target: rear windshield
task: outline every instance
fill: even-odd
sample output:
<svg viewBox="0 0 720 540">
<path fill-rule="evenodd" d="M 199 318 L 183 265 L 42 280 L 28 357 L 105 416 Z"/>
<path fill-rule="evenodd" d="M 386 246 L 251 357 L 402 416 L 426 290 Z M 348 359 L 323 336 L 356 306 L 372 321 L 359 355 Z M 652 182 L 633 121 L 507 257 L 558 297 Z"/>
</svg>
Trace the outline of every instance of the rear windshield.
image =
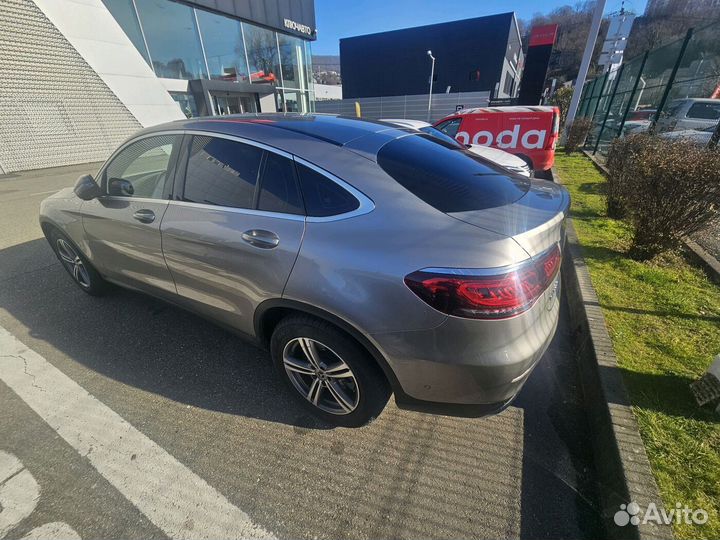
<svg viewBox="0 0 720 540">
<path fill-rule="evenodd" d="M 524 177 L 512 175 L 502 168 L 494 165 L 457 146 L 448 144 L 426 135 L 412 135 L 393 140 L 382 147 L 377 155 L 378 163 L 386 173 L 417 197 L 438 210 L 447 213 L 481 210 L 511 204 L 526 194 L 530 186 L 530 181 Z"/>
</svg>

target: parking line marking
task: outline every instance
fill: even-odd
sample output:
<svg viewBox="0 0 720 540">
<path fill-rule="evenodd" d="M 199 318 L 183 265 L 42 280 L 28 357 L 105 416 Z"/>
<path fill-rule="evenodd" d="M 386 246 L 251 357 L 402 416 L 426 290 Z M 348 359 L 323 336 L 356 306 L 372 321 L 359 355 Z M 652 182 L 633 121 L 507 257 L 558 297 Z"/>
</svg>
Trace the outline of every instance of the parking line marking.
<svg viewBox="0 0 720 540">
<path fill-rule="evenodd" d="M 0 379 L 26 403 L 69 444 L 154 524 L 170 537 L 178 539 L 257 538 L 273 538 L 272 534 L 252 521 L 248 515 L 232 504 L 220 493 L 154 442 L 52 365 L 39 354 L 27 347 L 4 328 L 0 326 Z"/>
<path fill-rule="evenodd" d="M 32 475 L 15 456 L 6 452 L 0 451 L 0 538 L 4 538 L 7 533 L 14 528 L 24 519 L 31 515 L 38 503 L 40 492 L 39 486 Z"/>
</svg>

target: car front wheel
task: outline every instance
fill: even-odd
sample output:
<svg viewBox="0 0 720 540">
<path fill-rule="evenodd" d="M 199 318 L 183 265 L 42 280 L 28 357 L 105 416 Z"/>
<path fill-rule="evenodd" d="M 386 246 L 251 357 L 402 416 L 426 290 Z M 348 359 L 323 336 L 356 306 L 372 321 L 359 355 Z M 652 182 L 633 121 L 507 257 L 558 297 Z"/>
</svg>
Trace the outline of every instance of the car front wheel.
<svg viewBox="0 0 720 540">
<path fill-rule="evenodd" d="M 271 355 L 280 375 L 303 406 L 326 423 L 347 427 L 358 427 L 372 421 L 383 409 L 389 399 L 390 391 L 389 386 L 383 374 L 372 358 L 352 339 L 329 323 L 309 316 L 296 316 L 282 320 L 273 332 L 271 340 Z"/>
<path fill-rule="evenodd" d="M 85 292 L 94 296 L 98 296 L 104 293 L 107 288 L 107 283 L 100 275 L 66 235 L 55 229 L 53 229 L 49 235 L 51 244 L 60 262 L 76 284 Z"/>
</svg>

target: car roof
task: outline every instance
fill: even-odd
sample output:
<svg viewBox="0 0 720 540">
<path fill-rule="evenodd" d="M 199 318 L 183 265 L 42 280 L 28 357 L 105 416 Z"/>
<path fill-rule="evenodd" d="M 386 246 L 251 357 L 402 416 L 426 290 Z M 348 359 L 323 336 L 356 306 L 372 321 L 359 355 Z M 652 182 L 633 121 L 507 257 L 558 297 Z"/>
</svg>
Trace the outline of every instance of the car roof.
<svg viewBox="0 0 720 540">
<path fill-rule="evenodd" d="M 403 127 L 408 127 L 418 129 L 426 127 L 430 127 L 433 125 L 422 120 L 404 119 L 386 118 L 379 121 Z"/>
<path fill-rule="evenodd" d="M 555 106 L 499 106 L 497 107 L 480 107 L 461 109 L 446 117 L 447 118 L 454 117 L 477 114 L 496 113 L 513 113 L 536 112 L 550 113 L 554 112 Z"/>
<path fill-rule="evenodd" d="M 200 130 L 239 136 L 247 136 L 254 131 L 267 134 L 268 129 L 283 130 L 307 136 L 339 146 L 343 146 L 356 139 L 379 133 L 390 134 L 394 131 L 398 131 L 397 136 L 407 134 L 397 130 L 397 126 L 386 122 L 327 114 L 273 113 L 255 113 L 191 118 L 155 126 L 146 131 L 161 131 L 171 129 Z M 258 127 L 255 131 L 252 126 Z"/>
<path fill-rule="evenodd" d="M 686 97 L 688 98 L 678 98 L 671 101 L 674 103 L 686 103 L 690 102 L 695 103 L 695 102 L 708 103 L 720 103 L 720 99 L 714 98 L 692 98 Z"/>
</svg>

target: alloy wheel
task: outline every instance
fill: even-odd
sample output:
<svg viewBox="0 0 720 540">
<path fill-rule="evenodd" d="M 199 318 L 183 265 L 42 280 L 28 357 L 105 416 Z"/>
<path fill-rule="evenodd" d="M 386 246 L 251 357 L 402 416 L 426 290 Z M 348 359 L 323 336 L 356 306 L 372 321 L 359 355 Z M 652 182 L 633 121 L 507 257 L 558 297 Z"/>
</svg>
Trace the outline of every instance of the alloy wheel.
<svg viewBox="0 0 720 540">
<path fill-rule="evenodd" d="M 90 276 L 85 266 L 77 252 L 68 242 L 61 238 L 57 238 L 57 244 L 58 254 L 62 263 L 71 275 L 80 286 L 84 288 L 89 288 L 91 284 Z"/>
<path fill-rule="evenodd" d="M 309 338 L 299 337 L 291 340 L 287 343 L 283 351 L 283 365 L 291 382 L 298 392 L 314 405 L 320 409 L 330 414 L 341 415 L 349 414 L 357 408 L 360 397 L 360 390 L 354 374 L 348 364 L 336 353 L 330 348 L 315 340 Z"/>
</svg>

